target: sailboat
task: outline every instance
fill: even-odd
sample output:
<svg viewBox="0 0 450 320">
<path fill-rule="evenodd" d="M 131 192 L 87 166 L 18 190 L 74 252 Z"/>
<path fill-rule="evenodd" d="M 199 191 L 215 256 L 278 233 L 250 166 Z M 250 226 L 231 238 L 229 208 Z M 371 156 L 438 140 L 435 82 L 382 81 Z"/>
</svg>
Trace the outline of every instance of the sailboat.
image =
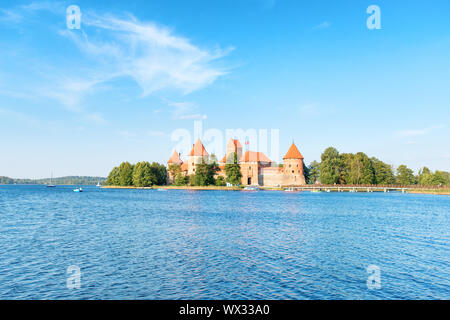
<svg viewBox="0 0 450 320">
<path fill-rule="evenodd" d="M 96 186 L 97 187 L 102 187 L 102 186 L 99 181 Z"/>
<path fill-rule="evenodd" d="M 53 188 L 57 186 L 55 185 L 54 185 L 52 180 L 53 178 L 53 173 L 51 173 L 50 185 L 49 183 L 47 186 L 47 188 Z"/>
</svg>

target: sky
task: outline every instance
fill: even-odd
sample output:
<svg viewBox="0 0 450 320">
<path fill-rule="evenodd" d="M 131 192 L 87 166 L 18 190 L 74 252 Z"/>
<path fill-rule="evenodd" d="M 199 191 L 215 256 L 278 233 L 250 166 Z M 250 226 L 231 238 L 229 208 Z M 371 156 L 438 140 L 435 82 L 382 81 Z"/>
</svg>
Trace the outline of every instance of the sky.
<svg viewBox="0 0 450 320">
<path fill-rule="evenodd" d="M 378 1 L 221 0 L 83 1 L 15 1 L 1 0 L 0 8 L 0 175 L 16 178 L 37 178 L 72 175 L 106 176 L 112 167 L 122 162 L 155 161 L 165 164 L 175 148 L 180 149 L 180 132 L 190 136 L 182 142 L 189 146 L 196 137 L 194 127 L 202 127 L 202 137 L 208 150 L 208 137 L 222 135 L 224 148 L 227 129 L 267 130 L 269 143 L 267 152 L 262 141 L 250 141 L 251 145 L 279 161 L 294 140 L 307 163 L 318 159 L 326 147 L 333 146 L 341 152 L 363 152 L 395 166 L 405 164 L 416 171 L 425 165 L 433 170 L 450 170 L 450 25 L 448 0 L 418 1 Z M 66 10 L 71 5 L 79 6 L 81 12 L 80 29 L 68 27 Z M 381 29 L 368 29 L 369 5 L 377 5 L 380 10 Z M 278 148 L 272 148 L 271 129 L 278 130 Z M 178 151 L 186 156 L 186 148 Z"/>
</svg>

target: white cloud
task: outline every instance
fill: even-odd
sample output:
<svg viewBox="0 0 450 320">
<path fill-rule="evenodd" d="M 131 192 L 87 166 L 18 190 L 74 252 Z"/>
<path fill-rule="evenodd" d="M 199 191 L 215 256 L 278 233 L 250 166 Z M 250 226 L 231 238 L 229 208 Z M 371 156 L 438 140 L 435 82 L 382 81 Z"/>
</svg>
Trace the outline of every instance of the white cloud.
<svg viewBox="0 0 450 320">
<path fill-rule="evenodd" d="M 71 41 L 80 52 L 80 59 L 67 65 L 55 64 L 49 60 L 46 71 L 34 76 L 33 79 L 39 79 L 38 84 L 24 88 L 21 92 L 29 92 L 28 96 L 54 99 L 70 111 L 84 114 L 84 118 L 99 123 L 105 123 L 99 117 L 84 111 L 83 102 L 87 96 L 96 94 L 105 83 L 122 78 L 132 79 L 141 87 L 143 97 L 162 91 L 169 93 L 176 91 L 187 94 L 206 87 L 228 72 L 226 68 L 217 66 L 219 60 L 234 49 L 202 48 L 195 45 L 188 39 L 177 34 L 169 28 L 150 22 L 142 22 L 132 15 L 118 17 L 110 14 L 101 15 L 82 9 L 82 30 L 61 30 L 57 33 Z M 37 1 L 29 4 L 14 7 L 10 10 L 0 9 L 4 17 L 17 21 L 32 15 L 37 15 L 41 10 L 60 15 L 67 7 L 63 2 Z M 178 106 L 175 117 L 180 119 L 187 118 L 203 118 L 207 116 L 193 113 Z M 77 65 L 76 73 L 68 71 L 70 66 Z M 41 60 L 42 66 L 46 64 L 45 58 Z"/>
<path fill-rule="evenodd" d="M 198 113 L 194 113 L 197 109 L 197 105 L 191 102 L 171 102 L 167 101 L 167 102 L 169 106 L 174 107 L 173 115 L 175 119 L 183 120 L 194 119 L 207 119 L 207 115 Z"/>
<path fill-rule="evenodd" d="M 299 109 L 300 113 L 304 116 L 314 116 L 319 114 L 319 109 L 317 105 L 313 104 L 304 104 L 306 105 L 302 105 Z"/>
<path fill-rule="evenodd" d="M 398 135 L 399 135 L 402 137 L 409 137 L 420 136 L 428 134 L 437 129 L 440 129 L 444 127 L 443 125 L 434 125 L 436 126 L 431 126 L 426 128 L 420 129 L 413 129 L 398 131 Z"/>
<path fill-rule="evenodd" d="M 98 125 L 104 125 L 108 123 L 104 118 L 102 114 L 98 112 L 93 112 L 95 113 L 86 113 L 84 117 L 89 121 L 90 121 Z"/>
<path fill-rule="evenodd" d="M 331 23 L 327 21 L 325 21 L 313 27 L 313 29 L 325 29 L 330 27 L 331 25 Z"/>
<path fill-rule="evenodd" d="M 213 65 L 213 62 L 227 55 L 233 49 L 222 50 L 217 48 L 213 50 L 202 49 L 194 45 L 186 38 L 176 35 L 170 29 L 148 22 L 141 22 L 131 15 L 126 18 L 120 18 L 110 15 L 101 16 L 90 12 L 83 14 L 82 26 L 87 28 L 81 32 L 74 32 L 69 30 L 61 31 L 60 34 L 72 40 L 81 51 L 90 59 L 97 60 L 96 71 L 103 78 L 109 79 L 124 76 L 134 79 L 141 86 L 143 97 L 158 91 L 168 89 L 176 89 L 185 94 L 201 89 L 213 83 L 217 78 L 226 74 L 226 70 Z M 88 35 L 89 30 L 95 30 Z M 101 35 L 97 38 L 97 32 Z"/>
<path fill-rule="evenodd" d="M 154 137 L 158 137 L 165 136 L 168 134 L 162 131 L 158 131 L 150 130 L 148 132 L 147 130 L 147 135 Z"/>
</svg>

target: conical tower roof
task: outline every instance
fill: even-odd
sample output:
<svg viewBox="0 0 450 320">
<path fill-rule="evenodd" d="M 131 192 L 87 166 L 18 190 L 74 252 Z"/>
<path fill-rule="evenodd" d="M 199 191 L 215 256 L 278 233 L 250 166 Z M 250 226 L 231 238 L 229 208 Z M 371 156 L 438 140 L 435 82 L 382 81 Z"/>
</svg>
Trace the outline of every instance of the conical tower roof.
<svg viewBox="0 0 450 320">
<path fill-rule="evenodd" d="M 199 138 L 195 144 L 194 144 L 192 149 L 189 155 L 190 156 L 208 156 L 208 154 L 200 139 Z"/>
<path fill-rule="evenodd" d="M 295 144 L 296 143 L 292 143 L 292 144 L 288 151 L 284 157 L 283 159 L 305 159 L 299 151 Z"/>
<path fill-rule="evenodd" d="M 168 161 L 169 164 L 175 163 L 178 164 L 182 164 L 183 162 L 180 157 L 180 156 L 177 152 L 175 149 L 171 157 Z"/>
</svg>

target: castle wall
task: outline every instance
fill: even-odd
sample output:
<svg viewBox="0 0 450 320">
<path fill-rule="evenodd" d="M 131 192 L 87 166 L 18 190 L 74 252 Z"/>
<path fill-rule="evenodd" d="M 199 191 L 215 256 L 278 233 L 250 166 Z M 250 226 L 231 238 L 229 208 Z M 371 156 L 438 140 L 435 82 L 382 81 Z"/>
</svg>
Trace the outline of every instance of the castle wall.
<svg viewBox="0 0 450 320">
<path fill-rule="evenodd" d="M 284 176 L 280 168 L 276 167 L 272 167 L 270 168 L 261 168 L 259 176 L 260 185 L 263 186 L 273 187 L 282 186 L 284 182 Z"/>
</svg>

